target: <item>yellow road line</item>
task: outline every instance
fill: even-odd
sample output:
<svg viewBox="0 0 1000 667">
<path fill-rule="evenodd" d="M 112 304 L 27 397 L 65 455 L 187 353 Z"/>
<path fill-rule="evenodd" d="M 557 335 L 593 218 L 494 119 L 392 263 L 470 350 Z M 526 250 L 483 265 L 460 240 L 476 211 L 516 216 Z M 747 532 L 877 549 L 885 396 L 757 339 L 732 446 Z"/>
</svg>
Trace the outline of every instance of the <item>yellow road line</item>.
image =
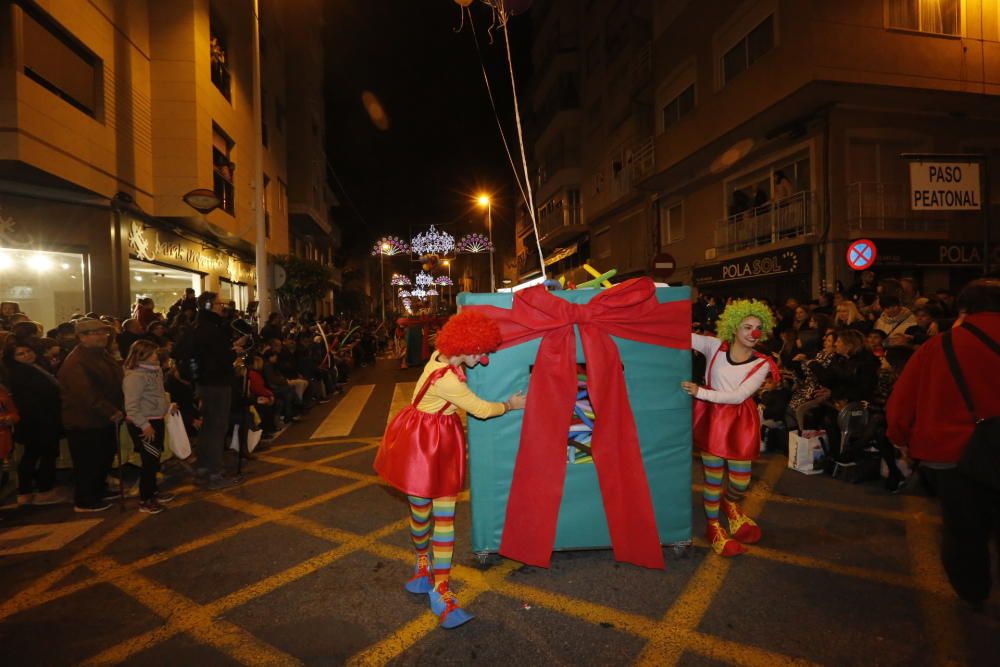
<svg viewBox="0 0 1000 667">
<path fill-rule="evenodd" d="M 372 393 L 376 385 L 357 385 L 352 388 L 331 411 L 320 425 L 313 433 L 310 439 L 349 436 L 355 424 Z"/>
<path fill-rule="evenodd" d="M 274 452 L 289 449 L 293 449 L 340 444 L 377 444 L 381 441 L 381 437 L 339 437 L 341 438 L 318 439 L 314 440 L 302 441 L 270 446 L 265 450 L 261 452 Z"/>
<path fill-rule="evenodd" d="M 918 584 L 931 584 L 932 588 L 919 594 L 919 605 L 926 621 L 924 627 L 934 648 L 934 663 L 939 665 L 966 664 L 962 641 L 963 629 L 957 614 L 955 598 L 940 560 L 938 529 L 916 521 L 907 521 L 906 526 L 906 540 L 914 582 Z M 904 497 L 904 504 L 908 506 L 916 503 L 909 497 Z"/>
<path fill-rule="evenodd" d="M 116 665 L 169 637 L 184 631 L 198 641 L 207 644 L 243 664 L 264 666 L 277 665 L 300 665 L 300 661 L 276 648 L 236 625 L 219 618 L 207 607 L 199 605 L 186 597 L 137 573 L 132 573 L 130 577 L 114 579 L 118 588 L 167 621 L 164 626 L 122 642 L 83 661 L 83 665 Z M 97 557 L 87 564 L 99 574 L 119 568 L 118 563 L 107 557 Z"/>
<path fill-rule="evenodd" d="M 386 424 L 401 411 L 405 407 L 411 403 L 413 398 L 413 394 L 416 386 L 416 382 L 400 382 L 395 385 L 393 396 L 389 411 Z"/>
<path fill-rule="evenodd" d="M 660 630 L 647 645 L 638 660 L 638 664 L 675 665 L 680 659 L 687 644 L 682 640 L 685 633 L 696 629 L 715 596 L 719 591 L 731 565 L 731 560 L 709 554 L 695 572 L 684 589 L 659 623 Z M 784 461 L 778 457 L 768 461 L 762 478 L 757 482 L 764 492 L 755 494 L 746 499 L 743 509 L 750 516 L 758 515 L 766 502 L 769 492 L 785 470 Z"/>
</svg>

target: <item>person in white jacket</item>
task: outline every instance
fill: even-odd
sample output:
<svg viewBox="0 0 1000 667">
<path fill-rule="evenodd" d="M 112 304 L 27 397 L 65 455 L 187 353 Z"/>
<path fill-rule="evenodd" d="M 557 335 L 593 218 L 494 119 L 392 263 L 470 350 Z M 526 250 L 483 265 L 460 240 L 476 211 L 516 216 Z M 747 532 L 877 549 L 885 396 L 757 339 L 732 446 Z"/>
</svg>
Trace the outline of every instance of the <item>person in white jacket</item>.
<svg viewBox="0 0 1000 667">
<path fill-rule="evenodd" d="M 693 441 L 700 451 L 704 469 L 703 503 L 708 523 L 705 536 L 717 554 L 728 557 L 744 553 L 747 545 L 761 540 L 761 531 L 757 524 L 742 512 L 739 505 L 750 483 L 752 461 L 758 457 L 760 446 L 760 419 L 753 397 L 770 373 L 777 381 L 778 371 L 775 362 L 769 357 L 754 351 L 755 345 L 766 338 L 774 327 L 773 316 L 766 304 L 753 300 L 739 300 L 729 304 L 718 320 L 718 338 L 692 334 L 692 348 L 702 353 L 708 359 L 704 387 L 692 382 L 681 382 L 682 388 L 694 398 Z M 720 503 L 728 519 L 729 533 L 721 524 L 719 518 Z"/>
<path fill-rule="evenodd" d="M 133 343 L 124 364 L 123 388 L 127 426 L 135 446 L 141 457 L 142 464 L 140 478 L 140 512 L 154 514 L 162 512 L 165 504 L 174 499 L 172 494 L 158 492 L 156 479 L 164 446 L 165 426 L 164 418 L 168 412 L 176 412 L 178 407 L 168 402 L 155 343 L 148 340 L 140 340 Z"/>
</svg>

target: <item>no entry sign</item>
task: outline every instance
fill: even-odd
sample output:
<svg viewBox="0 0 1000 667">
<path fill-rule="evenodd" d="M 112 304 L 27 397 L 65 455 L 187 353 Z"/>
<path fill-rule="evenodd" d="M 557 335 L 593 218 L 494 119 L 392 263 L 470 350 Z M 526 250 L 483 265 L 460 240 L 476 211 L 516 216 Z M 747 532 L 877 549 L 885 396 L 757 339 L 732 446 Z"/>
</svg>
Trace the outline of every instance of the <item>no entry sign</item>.
<svg viewBox="0 0 1000 667">
<path fill-rule="evenodd" d="M 653 269 L 652 273 L 654 278 L 662 280 L 666 280 L 672 276 L 676 268 L 676 261 L 670 254 L 664 253 L 660 253 L 653 258 Z"/>
<path fill-rule="evenodd" d="M 868 269 L 874 264 L 877 254 L 875 243 L 867 239 L 862 239 L 853 242 L 849 247 L 847 251 L 847 262 L 852 269 L 860 271 Z"/>
</svg>

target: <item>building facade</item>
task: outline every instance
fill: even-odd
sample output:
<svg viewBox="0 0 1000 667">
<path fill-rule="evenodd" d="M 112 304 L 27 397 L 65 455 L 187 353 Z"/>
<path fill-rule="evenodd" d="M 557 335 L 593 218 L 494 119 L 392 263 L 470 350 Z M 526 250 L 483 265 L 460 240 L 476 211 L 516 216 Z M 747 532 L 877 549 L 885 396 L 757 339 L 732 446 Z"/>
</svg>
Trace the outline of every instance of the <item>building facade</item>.
<svg viewBox="0 0 1000 667">
<path fill-rule="evenodd" d="M 650 3 L 649 85 L 643 84 L 647 51 L 641 39 L 647 2 L 583 2 L 584 23 L 600 27 L 583 51 L 581 218 L 585 220 L 593 263 L 627 272 L 635 267 L 650 271 L 652 254 L 667 253 L 678 267 L 670 282 L 696 285 L 717 294 L 801 299 L 856 278 L 846 261 L 846 249 L 854 239 L 871 238 L 879 249 L 874 269 L 880 276 L 912 276 L 925 292 L 956 288 L 983 271 L 984 225 L 996 219 L 995 194 L 998 190 L 997 68 L 1000 63 L 1000 15 L 997 4 L 983 0 L 856 0 L 834 3 L 803 3 L 790 0 L 737 0 L 706 3 L 672 0 Z M 908 154 L 982 155 L 985 162 L 984 211 L 912 211 Z M 616 20 L 627 17 L 633 26 L 631 69 L 608 60 L 608 44 L 618 44 Z M 595 80 L 605 80 L 602 94 L 589 83 L 592 62 Z M 618 112 L 604 115 L 609 93 Z M 623 112 L 626 97 L 634 113 Z"/>
<path fill-rule="evenodd" d="M 255 262 L 256 206 L 264 206 L 269 256 L 289 252 L 287 138 L 270 113 L 287 103 L 284 51 L 267 43 L 285 30 L 280 13 L 261 3 L 261 31 L 265 189 L 259 193 L 254 188 L 257 131 L 253 110 L 253 3 L 246 0 L 187 0 L 183 2 L 18 0 L 0 5 L 0 239 L 0 299 L 17 302 L 34 318 L 51 327 L 77 312 L 95 311 L 125 316 L 138 296 L 151 296 L 164 311 L 188 287 L 217 292 L 243 310 L 257 298 Z M 220 203 L 208 213 L 197 212 L 184 198 L 195 190 L 210 190 Z"/>
</svg>

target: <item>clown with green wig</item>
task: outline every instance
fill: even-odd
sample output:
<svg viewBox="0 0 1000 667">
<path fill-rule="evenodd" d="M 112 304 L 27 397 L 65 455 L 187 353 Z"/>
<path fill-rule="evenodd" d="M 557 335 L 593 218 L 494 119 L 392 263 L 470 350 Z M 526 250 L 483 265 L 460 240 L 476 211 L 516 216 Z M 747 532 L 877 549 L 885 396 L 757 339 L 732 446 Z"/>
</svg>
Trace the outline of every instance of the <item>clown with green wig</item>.
<svg viewBox="0 0 1000 667">
<path fill-rule="evenodd" d="M 742 512 L 740 505 L 750 483 L 752 461 L 758 457 L 760 445 L 760 416 L 753 397 L 769 376 L 779 379 L 777 366 L 771 358 L 754 350 L 757 343 L 765 340 L 774 327 L 773 315 L 767 304 L 754 300 L 738 300 L 728 305 L 717 322 L 718 338 L 692 334 L 692 348 L 702 353 L 708 360 L 704 387 L 692 382 L 682 382 L 682 388 L 694 398 L 693 440 L 701 455 L 704 471 L 703 503 L 707 519 L 706 537 L 716 554 L 728 557 L 744 553 L 747 545 L 761 540 L 760 526 Z M 720 509 L 727 519 L 728 531 L 720 522 Z"/>
</svg>

